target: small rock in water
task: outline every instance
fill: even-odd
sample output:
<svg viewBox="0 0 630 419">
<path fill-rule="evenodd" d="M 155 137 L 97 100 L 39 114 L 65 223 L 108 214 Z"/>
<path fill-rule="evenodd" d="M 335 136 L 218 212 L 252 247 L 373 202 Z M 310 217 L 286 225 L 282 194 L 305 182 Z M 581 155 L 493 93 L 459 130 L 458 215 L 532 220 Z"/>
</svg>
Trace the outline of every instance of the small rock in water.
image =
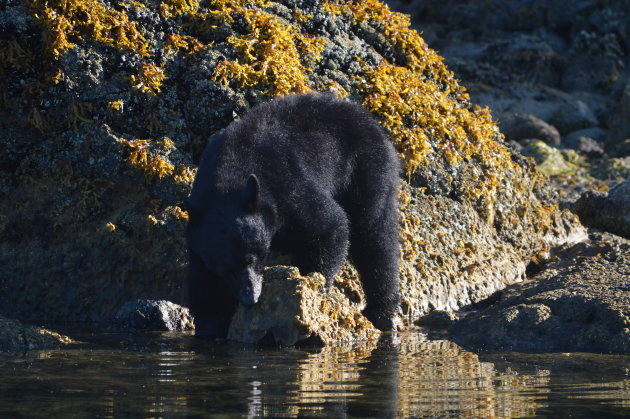
<svg viewBox="0 0 630 419">
<path fill-rule="evenodd" d="M 253 306 L 247 307 L 240 304 L 229 328 L 228 339 L 248 343 L 256 343 L 271 336 L 277 345 L 293 345 L 304 341 L 320 344 L 347 343 L 355 341 L 377 341 L 381 333 L 361 313 L 362 303 L 351 302 L 338 284 L 326 289 L 324 277 L 318 273 L 302 276 L 297 268 L 280 266 L 265 269 L 265 280 L 259 302 Z"/>
<path fill-rule="evenodd" d="M 36 326 L 26 325 L 18 321 L 5 318 L 0 316 L 0 352 L 5 351 L 22 351 L 29 350 L 46 349 L 64 346 L 74 342 L 69 338 L 52 331 Z"/>
<path fill-rule="evenodd" d="M 111 327 L 110 330 L 115 331 L 126 331 L 130 332 L 143 331 L 160 331 L 189 330 L 194 329 L 194 322 L 188 308 L 163 300 L 138 300 L 126 302 L 118 311 Z"/>
</svg>

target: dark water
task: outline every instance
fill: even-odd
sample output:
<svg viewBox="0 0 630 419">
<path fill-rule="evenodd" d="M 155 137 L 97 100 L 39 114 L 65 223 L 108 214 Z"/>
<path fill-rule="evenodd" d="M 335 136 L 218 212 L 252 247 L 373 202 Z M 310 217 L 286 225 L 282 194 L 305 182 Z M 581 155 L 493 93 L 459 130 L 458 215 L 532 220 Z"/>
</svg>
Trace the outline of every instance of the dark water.
<svg viewBox="0 0 630 419">
<path fill-rule="evenodd" d="M 630 417 L 630 356 L 609 356 L 586 354 L 473 354 L 448 341 L 424 341 L 420 334 L 401 336 L 398 342 L 382 343 L 375 348 L 264 349 L 241 345 L 200 342 L 188 335 L 164 333 L 135 337 L 124 335 L 84 336 L 85 345 L 79 348 L 0 355 L 0 417 L 205 417 L 443 417 L 500 418 L 522 417 L 579 418 Z"/>
</svg>

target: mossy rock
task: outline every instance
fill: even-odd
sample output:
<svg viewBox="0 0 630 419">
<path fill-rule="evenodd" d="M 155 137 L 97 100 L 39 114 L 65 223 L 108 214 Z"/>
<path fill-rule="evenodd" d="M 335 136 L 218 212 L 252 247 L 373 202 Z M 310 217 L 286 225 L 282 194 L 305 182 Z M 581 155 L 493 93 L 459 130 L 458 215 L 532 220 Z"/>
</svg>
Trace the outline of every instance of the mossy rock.
<svg viewBox="0 0 630 419">
<path fill-rule="evenodd" d="M 198 159 L 208 137 L 257 104 L 285 94 L 327 90 L 365 105 L 390 133 L 405 168 L 403 199 L 403 279 L 406 313 L 410 321 L 434 307 L 454 307 L 476 301 L 523 276 L 527 263 L 553 246 L 581 235 L 575 219 L 557 209 L 554 191 L 530 161 L 508 149 L 488 109 L 472 106 L 465 90 L 436 54 L 410 26 L 408 16 L 392 12 L 378 0 L 349 2 L 312 0 L 292 1 L 235 0 L 185 1 L 36 0 L 10 3 L 2 11 L 12 36 L 0 39 L 0 134 L 4 138 L 0 146 L 0 308 L 22 319 L 94 321 L 109 320 L 124 301 L 141 298 L 185 302 L 186 247 L 183 232 L 188 217 L 181 204 L 190 190 Z M 504 249 L 493 251 L 484 257 L 481 249 Z"/>
</svg>

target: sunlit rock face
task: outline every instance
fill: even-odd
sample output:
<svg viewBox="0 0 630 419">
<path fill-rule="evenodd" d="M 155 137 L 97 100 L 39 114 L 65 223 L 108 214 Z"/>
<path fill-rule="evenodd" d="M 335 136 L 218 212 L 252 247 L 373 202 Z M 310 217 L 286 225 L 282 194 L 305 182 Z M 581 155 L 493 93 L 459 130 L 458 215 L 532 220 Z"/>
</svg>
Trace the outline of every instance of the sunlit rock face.
<svg viewBox="0 0 630 419">
<path fill-rule="evenodd" d="M 255 343 L 264 339 L 270 342 L 286 346 L 298 343 L 324 344 L 361 342 L 375 344 L 381 333 L 360 313 L 364 306 L 361 296 L 348 284 L 337 283 L 327 290 L 325 286 L 325 278 L 317 273 L 301 276 L 297 268 L 277 266 L 265 269 L 263 290 L 258 304 L 248 307 L 240 305 L 230 325 L 228 339 L 242 342 Z"/>
<path fill-rule="evenodd" d="M 291 1 L 267 2 L 259 0 L 163 1 L 56 1 L 12 2 L 0 12 L 0 27 L 11 36 L 0 39 L 0 135 L 0 311 L 18 318 L 94 322 L 111 319 L 123 302 L 140 298 L 185 302 L 183 285 L 188 262 L 183 231 L 187 221 L 182 199 L 189 193 L 199 155 L 209 137 L 262 101 L 291 93 L 330 91 L 366 106 L 387 130 L 400 154 L 406 183 L 401 192 L 401 276 L 404 318 L 409 323 L 433 308 L 453 309 L 479 300 L 522 277 L 531 258 L 543 256 L 551 246 L 580 238 L 581 231 L 574 217 L 556 208 L 554 193 L 532 162 L 509 150 L 488 110 L 472 106 L 464 88 L 409 24 L 408 16 L 394 13 L 378 1 Z M 358 281 L 355 274 L 343 273 L 341 281 Z"/>
</svg>

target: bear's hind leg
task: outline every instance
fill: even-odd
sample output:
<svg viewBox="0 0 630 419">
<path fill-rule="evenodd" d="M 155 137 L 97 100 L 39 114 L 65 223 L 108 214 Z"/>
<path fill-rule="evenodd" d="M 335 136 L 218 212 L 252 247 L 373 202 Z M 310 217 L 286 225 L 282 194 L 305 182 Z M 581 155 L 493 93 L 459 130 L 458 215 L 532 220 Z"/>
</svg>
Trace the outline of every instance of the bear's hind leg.
<svg viewBox="0 0 630 419">
<path fill-rule="evenodd" d="M 350 256 L 351 260 L 359 272 L 366 297 L 367 305 L 364 314 L 376 327 L 382 330 L 392 330 L 395 326 L 393 322 L 396 316 L 400 311 L 399 266 L 400 248 L 397 195 L 398 188 L 392 185 L 389 194 L 384 196 L 379 205 L 373 205 L 372 211 L 359 207 L 350 216 L 351 221 Z"/>
</svg>

